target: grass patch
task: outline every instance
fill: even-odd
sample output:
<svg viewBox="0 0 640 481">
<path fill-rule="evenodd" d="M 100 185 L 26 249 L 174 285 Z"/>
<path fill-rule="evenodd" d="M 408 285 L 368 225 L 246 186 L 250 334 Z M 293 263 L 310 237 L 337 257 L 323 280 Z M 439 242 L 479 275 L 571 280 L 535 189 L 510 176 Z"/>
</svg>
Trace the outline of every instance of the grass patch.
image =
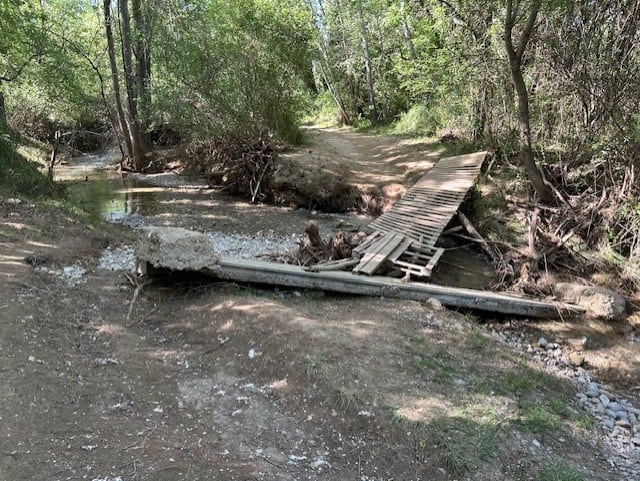
<svg viewBox="0 0 640 481">
<path fill-rule="evenodd" d="M 524 404 L 519 410 L 520 415 L 517 424 L 518 424 L 528 431 L 537 434 L 541 434 L 559 429 L 563 423 L 559 416 L 553 413 L 545 407 L 541 405 Z"/>
<path fill-rule="evenodd" d="M 308 378 L 325 377 L 329 374 L 330 370 L 330 366 L 333 362 L 332 356 L 326 353 L 322 353 L 312 357 L 307 356 L 305 359 L 306 363 L 306 372 Z"/>
<path fill-rule="evenodd" d="M 497 391 L 503 394 L 523 394 L 530 393 L 534 387 L 534 382 L 530 376 L 529 370 L 517 369 L 516 371 L 508 372 L 502 379 Z"/>
<path fill-rule="evenodd" d="M 584 473 L 580 470 L 570 465 L 564 461 L 558 461 L 547 467 L 542 468 L 537 481 L 583 481 L 586 479 Z"/>
<path fill-rule="evenodd" d="M 348 412 L 355 412 L 359 411 L 363 403 L 355 391 L 339 388 L 334 391 L 335 405 L 336 409 L 346 414 Z"/>
<path fill-rule="evenodd" d="M 455 361 L 451 355 L 444 349 L 439 349 L 432 353 L 424 353 L 417 354 L 417 359 L 416 366 L 419 372 L 428 374 L 433 381 L 440 384 L 448 382 L 455 375 L 456 371 L 454 364 Z"/>
<path fill-rule="evenodd" d="M 466 343 L 469 348 L 470 349 L 478 353 L 482 353 L 486 352 L 491 343 L 490 338 L 479 329 L 473 329 L 469 334 L 466 339 Z"/>
<path fill-rule="evenodd" d="M 460 476 L 478 469 L 480 464 L 499 457 L 500 447 L 499 425 L 492 423 L 478 423 L 466 417 L 440 417 L 427 426 L 422 438 L 417 447 L 422 451 L 434 450 L 431 454 L 435 459 L 438 466 L 453 476 Z"/>
</svg>

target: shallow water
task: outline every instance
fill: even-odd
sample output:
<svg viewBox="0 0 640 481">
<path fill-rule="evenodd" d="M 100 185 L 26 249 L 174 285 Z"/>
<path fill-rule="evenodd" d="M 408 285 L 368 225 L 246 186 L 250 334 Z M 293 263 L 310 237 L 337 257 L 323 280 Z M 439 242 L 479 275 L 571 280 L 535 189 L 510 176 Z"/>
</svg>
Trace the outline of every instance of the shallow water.
<svg viewBox="0 0 640 481">
<path fill-rule="evenodd" d="M 432 283 L 454 287 L 461 287 L 473 289 L 485 289 L 490 285 L 495 275 L 495 271 L 488 260 L 481 254 L 475 252 L 467 248 L 461 247 L 445 250 L 432 274 Z"/>
</svg>

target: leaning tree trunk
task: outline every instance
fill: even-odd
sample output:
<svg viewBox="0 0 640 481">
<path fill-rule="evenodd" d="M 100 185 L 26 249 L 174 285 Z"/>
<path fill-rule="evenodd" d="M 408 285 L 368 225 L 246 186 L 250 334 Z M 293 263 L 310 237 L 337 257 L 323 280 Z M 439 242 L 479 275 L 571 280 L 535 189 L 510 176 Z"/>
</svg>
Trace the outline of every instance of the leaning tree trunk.
<svg viewBox="0 0 640 481">
<path fill-rule="evenodd" d="M 528 94 L 523 74 L 523 57 L 528 43 L 532 35 L 540 6 L 540 0 L 532 0 L 527 22 L 522 31 L 518 45 L 514 46 L 512 34 L 517 19 L 519 7 L 514 11 L 513 0 L 507 0 L 504 40 L 509 62 L 513 84 L 517 94 L 518 106 L 519 141 L 522 163 L 528 178 L 532 184 L 541 201 L 548 204 L 552 203 L 554 199 L 553 191 L 546 181 L 542 172 L 535 162 L 531 138 L 529 103 Z"/>
<path fill-rule="evenodd" d="M 411 61 L 415 63 L 418 59 L 413 39 L 413 34 L 409 25 L 407 16 L 406 7 L 406 3 L 404 0 L 400 2 L 402 34 L 403 38 L 404 38 Z"/>
<path fill-rule="evenodd" d="M 117 117 L 120 129 L 124 142 L 127 155 L 129 159 L 133 159 L 133 150 L 131 140 L 131 136 L 126 116 L 123 108 L 120 90 L 120 85 L 119 72 L 116 59 L 115 44 L 113 35 L 111 11 L 111 0 L 104 0 L 105 33 L 107 38 L 108 54 L 115 100 Z"/>
</svg>

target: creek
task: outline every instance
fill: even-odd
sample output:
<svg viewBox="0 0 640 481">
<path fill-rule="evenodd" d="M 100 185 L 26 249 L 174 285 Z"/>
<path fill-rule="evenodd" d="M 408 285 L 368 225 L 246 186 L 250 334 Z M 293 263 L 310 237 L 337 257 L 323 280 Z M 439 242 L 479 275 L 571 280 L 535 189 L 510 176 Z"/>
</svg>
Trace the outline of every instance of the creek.
<svg viewBox="0 0 640 481">
<path fill-rule="evenodd" d="M 98 155 L 87 155 L 70 159 L 66 164 L 56 167 L 55 179 L 66 184 L 71 200 L 86 211 L 109 222 L 125 224 L 133 228 L 154 225 L 188 228 L 204 232 L 213 238 L 223 255 L 247 258 L 273 256 L 277 257 L 295 250 L 308 222 L 312 220 L 317 224 L 323 237 L 328 237 L 338 230 L 349 232 L 362 229 L 371 221 L 370 217 L 353 214 L 329 214 L 303 209 L 294 209 L 263 204 L 254 204 L 213 190 L 200 180 L 172 174 L 161 174 L 145 176 L 137 174 L 121 174 L 115 167 L 120 152 L 106 152 Z M 485 259 L 469 249 L 460 247 L 446 250 L 433 273 L 432 282 L 449 286 L 482 289 L 490 284 L 494 271 Z"/>
</svg>

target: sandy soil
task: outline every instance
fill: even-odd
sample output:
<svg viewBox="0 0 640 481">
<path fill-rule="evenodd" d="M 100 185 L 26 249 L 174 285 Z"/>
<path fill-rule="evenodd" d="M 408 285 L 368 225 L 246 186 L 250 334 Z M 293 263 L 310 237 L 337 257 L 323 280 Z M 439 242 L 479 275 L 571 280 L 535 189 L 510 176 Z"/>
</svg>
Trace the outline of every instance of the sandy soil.
<svg viewBox="0 0 640 481">
<path fill-rule="evenodd" d="M 14 199 L 0 199 L 0 354 L 2 377 L 0 388 L 0 479 L 121 481 L 140 480 L 447 480 L 640 479 L 627 462 L 609 447 L 604 430 L 577 405 L 574 395 L 583 388 L 504 342 L 502 328 L 522 331 L 522 343 L 535 345 L 540 336 L 560 340 L 585 335 L 586 374 L 638 406 L 639 345 L 629 340 L 635 318 L 613 325 L 584 320 L 537 323 L 524 320 L 496 319 L 443 310 L 437 305 L 378 298 L 359 298 L 213 283 L 187 274 L 146 285 L 131 307 L 137 280 L 125 272 L 99 269 L 99 257 L 107 246 L 132 245 L 137 233 L 122 226 L 109 225 L 97 230 L 72 216 Z M 356 184 L 404 187 L 434 156 L 421 145 L 339 131 L 314 131 L 314 145 L 290 156 L 297 161 L 347 164 Z M 71 275 L 81 268 L 86 271 L 76 282 Z"/>
</svg>

